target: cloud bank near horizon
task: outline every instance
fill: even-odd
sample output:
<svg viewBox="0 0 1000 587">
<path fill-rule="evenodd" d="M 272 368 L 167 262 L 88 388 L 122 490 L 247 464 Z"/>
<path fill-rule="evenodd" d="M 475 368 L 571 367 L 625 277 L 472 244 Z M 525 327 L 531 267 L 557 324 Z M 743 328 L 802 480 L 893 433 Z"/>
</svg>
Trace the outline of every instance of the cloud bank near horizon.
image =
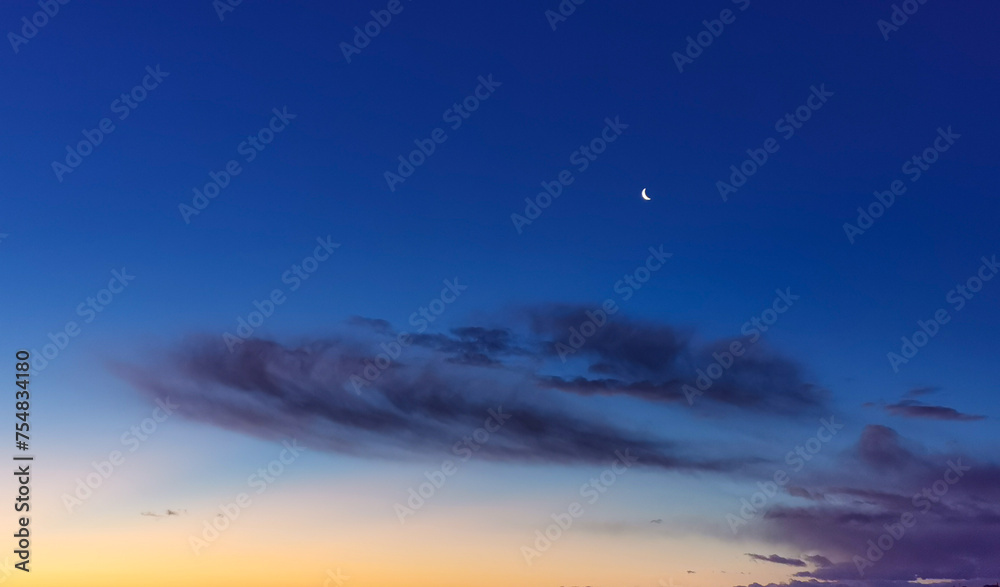
<svg viewBox="0 0 1000 587">
<path fill-rule="evenodd" d="M 761 518 L 741 529 L 742 537 L 817 555 L 805 558 L 817 568 L 795 573 L 793 580 L 772 587 L 832 587 L 852 585 L 870 587 L 916 587 L 918 580 L 941 580 L 941 585 L 954 585 L 956 580 L 977 586 L 993 581 L 1000 573 L 1000 491 L 1000 466 L 956 453 L 932 453 L 886 426 L 868 425 L 853 448 L 837 457 L 833 470 L 815 474 L 812 484 L 784 488 L 791 500 L 767 507 Z"/>
</svg>

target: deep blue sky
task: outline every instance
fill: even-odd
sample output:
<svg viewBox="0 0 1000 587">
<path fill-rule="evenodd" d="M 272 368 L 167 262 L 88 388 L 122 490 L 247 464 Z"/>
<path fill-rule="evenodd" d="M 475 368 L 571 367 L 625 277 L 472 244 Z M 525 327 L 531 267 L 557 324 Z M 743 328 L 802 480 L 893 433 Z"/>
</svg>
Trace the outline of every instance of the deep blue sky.
<svg viewBox="0 0 1000 587">
<path fill-rule="evenodd" d="M 11 272 L 33 275 L 6 294 L 19 309 L 12 325 L 28 333 L 53 328 L 114 267 L 125 265 L 140 275 L 125 307 L 105 317 L 124 333 L 228 326 L 231 314 L 268 291 L 284 269 L 308 252 L 314 236 L 331 234 L 344 247 L 285 311 L 278 331 L 339 320 L 350 313 L 383 317 L 400 325 L 443 278 L 458 275 L 472 284 L 480 311 L 516 301 L 600 301 L 620 275 L 642 262 L 647 246 L 663 244 L 677 256 L 628 307 L 630 313 L 688 324 L 712 335 L 728 335 L 769 302 L 773 288 L 790 286 L 803 293 L 803 303 L 774 336 L 822 366 L 827 384 L 863 377 L 887 394 L 911 384 L 960 384 L 968 393 L 995 383 L 972 367 L 991 354 L 1000 313 L 988 288 L 901 376 L 887 377 L 885 354 L 919 320 L 941 305 L 947 290 L 976 271 L 980 255 L 995 253 L 996 52 L 990 50 L 995 13 L 981 7 L 926 5 L 886 42 L 875 25 L 892 8 L 864 3 L 810 5 L 753 3 L 681 74 L 670 57 L 729 3 L 615 5 L 588 1 L 552 32 L 539 5 L 405 2 L 403 12 L 348 65 L 339 49 L 374 4 L 243 3 L 221 23 L 208 2 L 178 2 L 155 7 L 70 3 L 25 45 L 5 57 L 7 243 L 4 256 Z M 906 159 L 930 145 L 942 125 L 963 136 L 858 243 L 850 246 L 841 227 L 876 189 L 887 189 Z M 272 108 L 285 106 L 299 117 L 189 226 L 176 209 L 233 157 L 241 140 L 267 123 Z M 568 164 L 569 154 L 599 133 L 609 115 L 630 127 L 522 236 L 508 218 Z M 834 95 L 730 201 L 723 204 L 713 184 L 775 132 L 774 121 L 803 103 L 814 84 L 824 84 Z M 441 122 L 442 112 L 475 89 L 477 76 L 491 74 L 503 85 L 395 192 L 388 191 L 382 174 Z M 49 165 L 110 111 L 110 103 L 157 64 L 170 76 L 61 184 Z M 11 24 L 32 13 L 31 2 L 10 2 L 0 20 Z M 637 199 L 645 186 L 654 200 Z"/>
<path fill-rule="evenodd" d="M 553 32 L 543 13 L 557 2 L 490 3 L 403 1 L 404 10 L 348 64 L 340 48 L 383 2 L 243 2 L 220 21 L 209 0 L 119 4 L 77 1 L 65 5 L 26 45 L 0 50 L 4 75 L 3 201 L 4 349 L 39 348 L 122 266 L 137 278 L 50 367 L 53 381 L 69 382 L 81 371 L 95 378 L 94 398 L 112 399 L 102 361 L 126 358 L 150 343 L 169 344 L 195 332 L 218 336 L 281 283 L 281 273 L 313 251 L 316 237 L 329 235 L 342 246 L 257 334 L 289 342 L 323 333 L 351 315 L 382 318 L 405 330 L 408 316 L 440 292 L 442 279 L 457 277 L 470 288 L 441 323 L 504 322 L 504 311 L 526 303 L 599 303 L 613 294 L 614 283 L 645 260 L 648 247 L 662 245 L 675 256 L 623 307 L 625 316 L 674 324 L 705 340 L 738 335 L 742 324 L 772 304 L 775 289 L 789 288 L 802 299 L 766 336 L 767 343 L 804 365 L 811 381 L 832 391 L 836 406 L 875 422 L 888 418 L 862 402 L 893 401 L 915 386 L 940 386 L 940 402 L 968 413 L 992 413 L 1000 379 L 991 365 L 1000 339 L 1000 280 L 989 282 L 898 375 L 885 356 L 942 306 L 948 291 L 976 273 L 982 256 L 999 254 L 995 101 L 1000 84 L 996 5 L 929 1 L 886 41 L 875 22 L 891 15 L 891 2 L 796 3 L 752 1 L 744 12 L 727 0 L 687 3 L 586 1 Z M 629 127 L 520 235 L 510 218 L 570 164 L 570 154 L 599 135 L 608 116 Z M 772 136 L 781 148 L 728 202 L 720 199 L 715 183 Z M 898 178 L 908 186 L 889 211 L 851 245 L 841 227 Z M 440 126 L 449 137 L 407 181 L 390 192 L 382 175 Z M 724 8 L 736 10 L 736 20 L 680 74 L 671 57 Z M 116 127 L 77 169 L 58 182 L 50 166 L 106 116 Z M 244 170 L 188 225 L 177 208 L 234 158 Z M 245 164 L 236 147 L 284 107 L 296 117 L 254 161 Z M 448 128 L 441 115 L 490 75 L 502 85 L 456 131 Z M 941 126 L 962 135 L 916 183 L 901 172 L 903 162 L 931 146 Z M 787 141 L 775 130 L 775 121 L 805 103 L 811 87 L 823 85 L 834 95 Z M 148 65 L 170 74 L 124 121 L 111 112 L 111 103 L 141 81 Z M 986 427 L 926 428 L 918 421 L 913 430 L 932 439 L 996 442 Z M 0 6 L 2 30 L 19 32 L 21 18 L 39 10 L 34 2 L 16 0 Z M 53 389 L 52 398 L 74 397 L 69 389 Z M 51 407 L 72 426 L 68 407 Z"/>
</svg>

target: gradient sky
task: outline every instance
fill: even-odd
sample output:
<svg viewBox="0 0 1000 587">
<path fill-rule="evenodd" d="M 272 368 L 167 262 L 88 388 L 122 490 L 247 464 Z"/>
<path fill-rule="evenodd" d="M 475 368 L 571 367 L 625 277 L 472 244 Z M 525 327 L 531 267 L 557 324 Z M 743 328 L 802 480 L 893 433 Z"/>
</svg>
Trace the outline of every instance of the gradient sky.
<svg viewBox="0 0 1000 587">
<path fill-rule="evenodd" d="M 341 46 L 388 3 L 243 2 L 220 18 L 211 1 L 164 3 L 68 2 L 25 43 L 4 50 L 4 141 L 0 258 L 5 274 L 0 348 L 9 360 L 24 347 L 36 356 L 74 320 L 81 331 L 32 377 L 33 573 L 14 580 L 41 585 L 322 585 L 338 567 L 352 586 L 568 586 L 707 587 L 796 582 L 902 587 L 917 579 L 996 582 L 1000 559 L 957 537 L 979 533 L 983 545 L 1000 552 L 996 350 L 1000 341 L 1000 280 L 989 281 L 959 309 L 948 295 L 1000 252 L 997 230 L 997 6 L 928 1 L 885 39 L 877 21 L 891 19 L 893 3 L 584 2 L 553 30 L 545 13 L 560 3 L 410 2 L 348 63 Z M 974 471 L 862 578 L 851 558 L 959 455 Z M 402 525 L 393 509 L 488 415 L 479 407 L 502 404 L 519 413 Z M 633 441 L 643 456 L 540 557 L 528 565 L 520 551 Z M 845 425 L 766 507 L 772 514 L 733 533 L 726 520 L 831 416 Z M 799 298 L 712 389 L 690 406 L 679 393 L 724 345 L 747 338 L 744 324 L 766 311 L 785 288 Z M 411 318 L 455 278 L 467 287 L 365 394 L 353 395 L 348 379 L 400 332 L 418 330 Z M 621 308 L 569 362 L 562 363 L 552 347 L 608 298 Z M 188 541 L 244 490 L 254 503 L 198 556 Z M 222 339 L 277 287 L 287 298 L 233 354 Z M 943 307 L 951 318 L 897 373 L 886 356 Z M 898 179 L 907 191 L 852 244 L 843 228 Z M 63 498 L 115 449 L 126 459 L 81 505 L 68 512 Z M 384 176 L 439 127 L 448 137 L 406 181 L 390 188 Z M 772 137 L 779 149 L 726 201 L 716 185 Z M 107 116 L 115 127 L 73 171 L 58 177 L 52 166 Z M 258 495 L 247 478 L 278 455 L 293 436 L 308 449 Z M 574 177 L 552 204 L 519 231 L 512 218 L 564 169 Z M 736 18 L 680 73 L 673 57 L 727 8 Z M 132 452 L 122 438 L 168 395 L 183 404 Z M 181 209 L 232 159 L 242 168 L 189 223 Z M 615 284 L 644 264 L 651 246 L 673 254 L 628 300 Z M 902 166 L 949 128 L 959 136 L 915 182 Z M 318 237 L 340 245 L 295 292 L 283 275 L 316 251 Z M 249 162 L 239 145 L 271 122 L 274 108 L 296 116 Z M 775 124 L 821 87 L 832 93 L 788 139 Z M 582 171 L 572 154 L 601 135 L 609 118 L 628 126 Z M 123 269 L 135 279 L 92 319 L 81 307 Z M 500 83 L 456 129 L 447 111 L 475 91 L 482 77 Z M 18 34 L 40 5 L 19 0 L 0 5 L 4 32 Z M 156 68 L 168 75 L 122 120 L 119 100 Z M 747 553 L 788 558 L 784 564 L 753 559 Z"/>
</svg>

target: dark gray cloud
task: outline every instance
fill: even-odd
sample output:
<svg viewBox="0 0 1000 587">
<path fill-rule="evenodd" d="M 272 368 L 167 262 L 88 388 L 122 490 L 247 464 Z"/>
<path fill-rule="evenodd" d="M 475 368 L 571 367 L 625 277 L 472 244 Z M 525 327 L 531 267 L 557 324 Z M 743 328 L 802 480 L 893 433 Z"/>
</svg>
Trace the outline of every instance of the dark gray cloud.
<svg viewBox="0 0 1000 587">
<path fill-rule="evenodd" d="M 451 355 L 447 360 L 454 363 L 481 366 L 501 366 L 504 358 L 515 356 L 526 356 L 532 354 L 529 350 L 518 346 L 511 330 L 479 327 L 462 327 L 453 329 L 447 334 L 418 334 L 412 336 L 412 344 L 442 352 Z"/>
<path fill-rule="evenodd" d="M 538 399 L 539 390 L 526 388 L 525 374 L 514 371 L 499 373 L 449 361 L 457 349 L 448 342 L 427 342 L 429 348 L 411 348 L 358 394 L 352 390 L 351 378 L 374 366 L 363 345 L 344 339 L 330 339 L 288 348 L 272 341 L 252 339 L 236 346 L 231 354 L 219 339 L 189 340 L 155 365 L 124 367 L 120 370 L 140 390 L 151 397 L 169 396 L 180 414 L 196 420 L 266 438 L 295 438 L 314 449 L 369 456 L 435 455 L 459 453 L 457 445 L 488 422 L 495 428 L 498 412 L 503 426 L 486 441 L 472 443 L 477 456 L 488 460 L 521 462 L 606 463 L 615 459 L 615 451 L 628 452 L 642 466 L 694 471 L 725 471 L 741 467 L 757 459 L 723 459 L 700 456 L 700 448 L 682 446 L 650 435 L 629 431 L 601 419 L 575 414 L 573 410 Z M 487 353 L 507 352 L 506 336 L 484 332 L 459 331 L 458 342 L 474 344 Z"/>
<path fill-rule="evenodd" d="M 755 463 L 760 459 L 704 457 L 705 449 L 681 446 L 650 434 L 629 431 L 598 417 L 582 415 L 581 395 L 616 395 L 654 402 L 678 403 L 686 398 L 681 389 L 686 381 L 694 384 L 698 374 L 730 340 L 696 346 L 689 335 L 666 325 L 623 319 L 601 319 L 578 348 L 571 363 L 560 361 L 559 345 L 596 314 L 574 306 L 536 306 L 515 311 L 506 317 L 507 326 L 468 325 L 441 332 L 400 333 L 385 320 L 355 317 L 330 337 L 287 346 L 260 338 L 236 343 L 232 353 L 216 338 L 190 339 L 148 364 L 122 367 L 121 372 L 148 396 L 171 396 L 184 416 L 266 438 L 295 437 L 323 450 L 355 454 L 391 456 L 448 452 L 489 417 L 489 410 L 502 407 L 510 417 L 499 434 L 477 452 L 488 459 L 528 462 L 603 462 L 612 458 L 615 450 L 631 449 L 644 465 L 675 469 L 720 471 Z M 823 406 L 822 394 L 803 381 L 799 367 L 757 345 L 733 363 L 699 401 L 698 409 L 724 408 L 784 416 L 801 415 Z"/>
<path fill-rule="evenodd" d="M 932 387 L 918 387 L 907 392 L 900 401 L 887 405 L 883 402 L 866 402 L 863 407 L 881 407 L 890 415 L 907 418 L 932 419 L 946 421 L 978 421 L 985 420 L 987 416 L 962 413 L 953 408 L 939 405 L 930 405 L 914 398 L 937 392 L 940 388 Z"/>
<path fill-rule="evenodd" d="M 150 511 L 145 511 L 140 514 L 141 516 L 157 518 L 170 517 L 175 516 L 179 516 L 183 514 L 186 514 L 187 510 L 177 510 L 167 509 L 163 514 Z"/>
<path fill-rule="evenodd" d="M 554 376 L 543 376 L 537 378 L 537 382 L 541 387 L 570 392 L 583 396 L 596 395 L 625 395 L 651 401 L 668 402 L 686 402 L 686 397 L 682 390 L 683 382 L 677 380 L 664 383 L 655 383 L 647 380 L 631 382 L 614 379 L 577 377 L 569 378 Z"/>
<path fill-rule="evenodd" d="M 531 333 L 539 339 L 537 345 L 549 356 L 581 363 L 586 372 L 571 376 L 540 376 L 540 385 L 582 395 L 622 395 L 648 401 L 689 404 L 684 388 L 698 389 L 699 378 L 710 385 L 696 400 L 700 409 L 705 404 L 731 407 L 739 410 L 781 415 L 819 414 L 826 407 L 826 392 L 807 382 L 800 366 L 793 361 L 772 352 L 762 343 L 751 344 L 745 339 L 726 339 L 700 344 L 695 343 L 690 333 L 666 325 L 614 317 L 603 322 L 596 310 L 575 306 L 555 305 L 525 311 Z M 744 354 L 734 358 L 728 351 L 734 342 L 741 343 Z M 589 331 L 584 324 L 603 324 Z"/>
<path fill-rule="evenodd" d="M 768 555 L 769 556 L 751 553 L 746 553 L 752 560 L 772 563 L 796 567 L 803 567 L 807 566 L 803 560 L 783 557 L 776 554 Z"/>
</svg>

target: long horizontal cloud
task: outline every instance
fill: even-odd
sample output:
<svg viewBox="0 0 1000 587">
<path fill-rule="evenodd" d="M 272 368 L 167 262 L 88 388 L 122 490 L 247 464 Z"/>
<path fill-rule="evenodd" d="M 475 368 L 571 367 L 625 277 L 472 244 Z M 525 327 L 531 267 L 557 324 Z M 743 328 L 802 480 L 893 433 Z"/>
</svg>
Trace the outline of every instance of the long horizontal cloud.
<svg viewBox="0 0 1000 587">
<path fill-rule="evenodd" d="M 783 557 L 776 554 L 773 554 L 768 556 L 751 553 L 747 553 L 747 556 L 756 561 L 767 562 L 789 566 L 798 567 L 804 567 L 808 565 L 803 560 Z"/>
<path fill-rule="evenodd" d="M 943 406 L 928 405 L 915 400 L 903 400 L 897 403 L 885 406 L 886 411 L 890 414 L 896 416 L 912 418 L 922 418 L 952 421 L 977 421 L 987 419 L 982 415 L 975 415 L 962 413 L 952 408 Z"/>
<path fill-rule="evenodd" d="M 932 386 L 922 386 L 920 387 L 913 388 L 904 394 L 904 398 L 910 399 L 927 395 L 937 392 L 939 388 Z"/>
<path fill-rule="evenodd" d="M 700 458 L 694 449 L 626 430 L 606 422 L 523 398 L 523 375 L 512 371 L 501 376 L 484 368 L 449 362 L 450 355 L 415 350 L 386 369 L 358 395 L 351 388 L 351 378 L 372 365 L 363 346 L 343 339 L 331 339 L 288 348 L 272 341 L 252 339 L 240 344 L 231 354 L 220 340 L 191 340 L 154 365 L 121 367 L 120 372 L 149 397 L 169 397 L 186 417 L 257 436 L 276 439 L 292 437 L 315 449 L 358 455 L 391 457 L 409 454 L 457 454 L 471 446 L 479 458 L 502 461 L 604 464 L 616 458 L 616 450 L 634 457 L 639 465 L 690 471 L 722 471 L 744 466 L 755 459 Z M 492 430 L 487 441 L 473 435 L 475 429 Z"/>
<path fill-rule="evenodd" d="M 729 342 L 694 346 L 688 336 L 666 325 L 617 319 L 603 321 L 576 351 L 575 376 L 567 376 L 571 366 L 560 361 L 556 345 L 589 317 L 585 308 L 566 306 L 538 306 L 515 311 L 507 327 L 465 326 L 438 333 L 396 333 L 384 319 L 354 318 L 330 337 L 289 346 L 262 339 L 243 340 L 230 352 L 220 338 L 191 339 L 148 364 L 120 367 L 123 374 L 149 396 L 170 396 L 184 416 L 258 436 L 272 438 L 293 436 L 320 449 L 351 454 L 397 456 L 403 453 L 434 454 L 456 450 L 455 445 L 490 419 L 491 410 L 504 409 L 503 429 L 476 450 L 479 456 L 495 460 L 599 463 L 614 458 L 614 451 L 630 449 L 643 465 L 673 469 L 721 471 L 753 464 L 758 459 L 701 457 L 698 450 L 627 430 L 575 409 L 582 396 L 598 393 L 658 402 L 681 402 L 683 381 L 695 381 L 698 367 Z M 790 415 L 821 407 L 822 396 L 802 381 L 796 364 L 762 350 L 739 358 L 700 400 L 706 407 L 717 406 Z"/>
</svg>

